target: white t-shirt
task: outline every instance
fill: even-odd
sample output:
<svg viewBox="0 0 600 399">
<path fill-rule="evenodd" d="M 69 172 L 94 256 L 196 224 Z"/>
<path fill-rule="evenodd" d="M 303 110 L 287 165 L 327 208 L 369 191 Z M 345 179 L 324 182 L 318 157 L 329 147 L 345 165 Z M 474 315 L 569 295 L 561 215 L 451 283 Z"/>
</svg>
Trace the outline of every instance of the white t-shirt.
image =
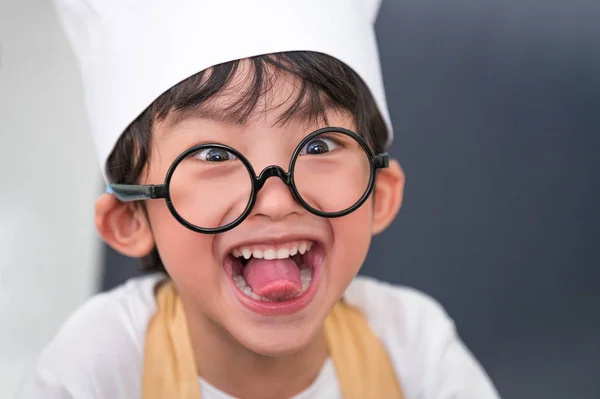
<svg viewBox="0 0 600 399">
<path fill-rule="evenodd" d="M 71 316 L 38 360 L 33 378 L 21 393 L 20 398 L 33 399 L 141 399 L 141 380 L 143 372 L 144 341 L 148 322 L 156 309 L 154 287 L 163 274 L 135 278 L 109 292 L 96 295 Z M 348 303 L 358 307 L 366 317 L 372 329 L 385 345 L 407 399 L 495 399 L 500 397 L 484 370 L 458 337 L 453 323 L 438 303 L 421 292 L 409 288 L 396 286 L 364 277 L 357 277 L 346 291 L 345 298 Z M 329 359 L 324 364 L 319 376 L 309 388 L 293 399 L 342 399 L 333 364 Z M 200 379 L 203 399 L 234 399 Z"/>
</svg>

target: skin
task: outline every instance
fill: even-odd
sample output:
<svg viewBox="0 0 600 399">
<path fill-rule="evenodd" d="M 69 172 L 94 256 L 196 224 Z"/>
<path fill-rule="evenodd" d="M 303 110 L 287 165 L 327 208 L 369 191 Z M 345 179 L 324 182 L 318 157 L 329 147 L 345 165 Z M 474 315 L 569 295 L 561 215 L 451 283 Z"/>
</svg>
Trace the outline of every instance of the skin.
<svg viewBox="0 0 600 399">
<path fill-rule="evenodd" d="M 146 201 L 148 218 L 138 205 L 122 203 L 109 194 L 103 194 L 96 202 L 96 226 L 102 238 L 117 251 L 132 257 L 143 257 L 156 245 L 182 300 L 200 375 L 211 384 L 233 396 L 264 399 L 290 397 L 304 390 L 315 380 L 327 356 L 327 346 L 322 329 L 323 322 L 359 270 L 365 258 L 373 235 L 381 232 L 393 221 L 401 206 L 405 179 L 398 162 L 391 159 L 390 166 L 378 172 L 374 193 L 358 210 L 342 218 L 328 219 L 313 215 L 296 202 L 283 182 L 276 178 L 269 179 L 259 194 L 251 214 L 241 225 L 225 233 L 214 235 L 198 234 L 184 227 L 172 216 L 163 200 Z M 278 79 L 278 83 L 246 124 L 240 125 L 220 120 L 201 113 L 174 118 L 170 116 L 155 125 L 152 137 L 152 155 L 141 183 L 150 184 L 162 183 L 170 164 L 181 152 L 194 145 L 206 142 L 219 142 L 236 148 L 249 159 L 257 173 L 269 165 L 281 165 L 286 171 L 291 153 L 302 137 L 319 128 L 327 126 L 323 122 L 310 124 L 294 118 L 282 127 L 276 124 L 278 106 L 287 104 L 298 84 L 288 79 Z M 306 307 L 294 314 L 282 316 L 263 316 L 244 308 L 234 295 L 222 262 L 232 249 L 246 243 L 280 243 L 295 239 L 309 238 L 321 242 L 325 250 L 325 261 L 315 297 Z M 330 110 L 327 116 L 329 126 L 339 126 L 354 130 L 354 122 L 348 113 Z M 234 100 L 236 84 L 226 90 L 209 106 L 216 110 Z"/>
</svg>

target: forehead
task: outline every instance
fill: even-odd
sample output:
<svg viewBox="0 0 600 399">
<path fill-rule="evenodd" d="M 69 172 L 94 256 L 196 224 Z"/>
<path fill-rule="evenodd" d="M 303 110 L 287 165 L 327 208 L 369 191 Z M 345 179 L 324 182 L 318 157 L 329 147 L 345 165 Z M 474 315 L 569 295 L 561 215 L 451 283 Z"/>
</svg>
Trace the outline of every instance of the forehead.
<svg viewBox="0 0 600 399">
<path fill-rule="evenodd" d="M 352 117 L 350 111 L 334 103 L 326 91 L 313 82 L 308 82 L 282 68 L 251 59 L 239 60 L 229 71 L 222 67 L 206 70 L 196 84 L 192 83 L 174 96 L 174 103 L 164 119 L 164 126 L 170 130 L 183 122 L 201 119 L 219 123 L 242 126 L 258 123 L 274 126 L 283 126 L 291 122 L 304 124 L 306 127 L 319 125 L 326 126 L 331 118 L 338 119 Z"/>
</svg>

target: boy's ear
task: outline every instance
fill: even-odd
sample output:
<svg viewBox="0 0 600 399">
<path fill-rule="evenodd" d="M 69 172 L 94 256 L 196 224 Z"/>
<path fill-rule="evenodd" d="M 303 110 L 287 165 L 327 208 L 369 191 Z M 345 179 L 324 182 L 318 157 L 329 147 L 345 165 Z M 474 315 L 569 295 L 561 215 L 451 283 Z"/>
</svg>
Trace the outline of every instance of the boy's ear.
<svg viewBox="0 0 600 399">
<path fill-rule="evenodd" d="M 98 231 L 103 240 L 114 249 L 124 255 L 131 257 L 142 257 L 148 254 L 155 246 L 154 240 L 148 220 L 141 207 L 128 203 L 124 203 L 120 201 L 112 195 L 105 193 L 96 200 L 95 213 L 95 223 Z"/>
<path fill-rule="evenodd" d="M 378 171 L 374 191 L 374 198 L 373 217 L 372 232 L 374 235 L 382 232 L 390 225 L 397 215 L 402 204 L 404 190 L 405 178 L 404 172 L 399 164 L 396 160 L 390 160 L 388 167 Z"/>
</svg>

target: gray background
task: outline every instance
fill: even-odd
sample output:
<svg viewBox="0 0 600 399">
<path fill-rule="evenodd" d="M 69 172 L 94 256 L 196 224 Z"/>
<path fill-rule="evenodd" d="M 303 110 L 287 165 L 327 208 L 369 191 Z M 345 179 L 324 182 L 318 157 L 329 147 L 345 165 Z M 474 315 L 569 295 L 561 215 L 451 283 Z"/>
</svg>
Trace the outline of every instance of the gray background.
<svg viewBox="0 0 600 399">
<path fill-rule="evenodd" d="M 490 374 L 504 398 L 600 398 L 600 384 L 597 374 L 600 367 L 599 255 L 600 221 L 600 163 L 597 158 L 600 147 L 600 1 L 541 0 L 497 1 L 386 0 L 377 24 L 388 99 L 397 137 L 390 153 L 401 161 L 407 175 L 405 203 L 398 219 L 387 232 L 375 239 L 363 273 L 423 290 L 441 302 L 456 322 L 460 334 Z M 108 289 L 136 273 L 136 264 L 107 249 L 103 289 Z"/>
</svg>

